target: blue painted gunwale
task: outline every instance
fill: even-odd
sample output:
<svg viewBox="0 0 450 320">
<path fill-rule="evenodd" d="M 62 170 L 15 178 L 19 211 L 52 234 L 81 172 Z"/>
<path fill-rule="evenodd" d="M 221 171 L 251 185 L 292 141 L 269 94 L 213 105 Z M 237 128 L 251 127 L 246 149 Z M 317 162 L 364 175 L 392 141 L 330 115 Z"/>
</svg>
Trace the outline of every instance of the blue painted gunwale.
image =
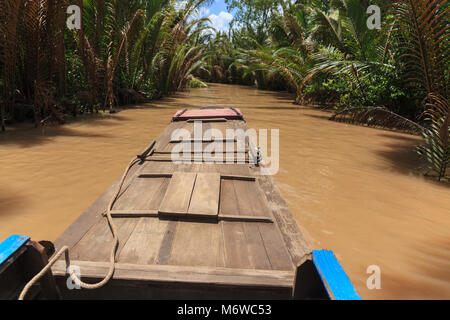
<svg viewBox="0 0 450 320">
<path fill-rule="evenodd" d="M 2 242 L 0 244 L 0 267 L 10 258 L 23 246 L 29 241 L 30 237 L 26 236 L 16 235 L 11 235 L 6 239 Z"/>
<path fill-rule="evenodd" d="M 329 250 L 314 250 L 312 255 L 314 264 L 331 299 L 336 300 L 362 300 L 356 291 L 353 285 L 339 262 L 335 257 L 333 252 Z"/>
</svg>

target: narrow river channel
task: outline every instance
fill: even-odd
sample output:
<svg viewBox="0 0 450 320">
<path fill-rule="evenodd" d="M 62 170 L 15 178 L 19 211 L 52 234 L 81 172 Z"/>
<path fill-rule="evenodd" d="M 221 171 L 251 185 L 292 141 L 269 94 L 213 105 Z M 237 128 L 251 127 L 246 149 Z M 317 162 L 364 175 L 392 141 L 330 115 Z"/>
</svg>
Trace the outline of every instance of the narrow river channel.
<svg viewBox="0 0 450 320">
<path fill-rule="evenodd" d="M 257 90 L 249 87 L 221 85 L 215 84 L 206 89 L 196 89 L 112 115 L 86 116 L 59 127 L 34 128 L 29 124 L 10 129 L 6 134 L 0 134 L 0 241 L 12 234 L 24 234 L 36 239 L 53 240 L 97 198 L 122 172 L 129 160 L 162 132 L 176 110 L 188 107 L 200 107 L 210 105 L 239 107 L 243 111 L 250 129 L 280 129 L 280 169 L 276 177 L 280 189 L 306 238 L 314 249 L 332 249 L 364 299 L 450 299 L 450 187 L 426 179 L 415 172 L 422 164 L 412 149 L 420 142 L 419 137 L 328 121 L 329 113 L 292 105 L 292 97 L 284 93 Z M 369 290 L 366 285 L 367 269 L 371 264 L 381 268 L 381 289 Z"/>
</svg>

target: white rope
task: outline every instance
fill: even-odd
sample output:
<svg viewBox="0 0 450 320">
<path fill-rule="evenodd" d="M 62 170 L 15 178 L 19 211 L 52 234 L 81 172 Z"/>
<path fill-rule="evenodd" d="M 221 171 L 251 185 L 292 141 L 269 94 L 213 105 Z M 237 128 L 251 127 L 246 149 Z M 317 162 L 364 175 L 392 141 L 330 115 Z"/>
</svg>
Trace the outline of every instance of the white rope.
<svg viewBox="0 0 450 320">
<path fill-rule="evenodd" d="M 109 270 L 104 279 L 97 283 L 93 284 L 85 283 L 75 275 L 74 271 L 70 272 L 70 276 L 77 285 L 85 289 L 97 289 L 105 285 L 113 276 L 115 268 L 115 258 L 117 247 L 119 242 L 117 229 L 113 221 L 111 214 L 111 210 L 119 195 L 127 175 L 131 168 L 141 160 L 134 158 L 129 164 L 122 177 L 117 190 L 108 205 L 106 215 L 113 237 L 113 246 L 112 246 L 109 260 L 110 264 Z M 65 256 L 67 267 L 70 265 L 69 252 L 69 247 L 64 245 L 57 253 L 53 255 L 46 266 L 35 276 L 29 281 L 22 291 L 18 299 L 23 301 L 30 288 L 53 266 L 64 252 Z"/>
</svg>

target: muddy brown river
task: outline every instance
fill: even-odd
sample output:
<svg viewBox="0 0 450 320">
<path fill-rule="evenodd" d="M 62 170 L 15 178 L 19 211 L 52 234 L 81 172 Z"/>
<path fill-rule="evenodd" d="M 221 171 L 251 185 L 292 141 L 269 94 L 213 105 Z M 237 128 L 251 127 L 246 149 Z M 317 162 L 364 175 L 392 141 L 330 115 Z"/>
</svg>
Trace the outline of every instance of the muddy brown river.
<svg viewBox="0 0 450 320">
<path fill-rule="evenodd" d="M 293 105 L 291 96 L 284 93 L 257 90 L 251 87 L 212 85 L 206 89 L 196 89 L 112 115 L 86 116 L 59 127 L 34 128 L 28 124 L 13 128 L 0 136 L 0 241 L 12 234 L 24 234 L 36 239 L 54 240 L 67 227 L 121 174 L 128 162 L 165 128 L 174 112 L 178 109 L 211 105 L 240 107 L 244 114 L 250 129 L 280 129 L 280 169 L 276 179 L 283 195 L 312 248 L 333 250 L 359 292 L 364 299 L 450 299 L 450 190 L 448 186 L 428 180 L 416 172 L 422 164 L 412 149 L 421 140 L 413 136 L 328 121 L 329 113 Z M 368 276 L 367 268 L 374 265 L 381 269 L 381 289 L 369 289 L 366 284 Z"/>
</svg>

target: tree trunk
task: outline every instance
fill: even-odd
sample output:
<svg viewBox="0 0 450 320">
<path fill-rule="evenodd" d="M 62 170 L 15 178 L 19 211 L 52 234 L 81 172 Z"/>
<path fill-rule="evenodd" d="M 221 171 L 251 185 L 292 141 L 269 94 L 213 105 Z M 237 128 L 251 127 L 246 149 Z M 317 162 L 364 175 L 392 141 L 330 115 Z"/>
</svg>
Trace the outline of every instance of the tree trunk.
<svg viewBox="0 0 450 320">
<path fill-rule="evenodd" d="M 3 103 L 2 102 L 0 109 L 1 109 L 0 112 L 1 129 L 2 132 L 5 132 L 6 131 L 5 122 L 5 107 Z"/>
</svg>

